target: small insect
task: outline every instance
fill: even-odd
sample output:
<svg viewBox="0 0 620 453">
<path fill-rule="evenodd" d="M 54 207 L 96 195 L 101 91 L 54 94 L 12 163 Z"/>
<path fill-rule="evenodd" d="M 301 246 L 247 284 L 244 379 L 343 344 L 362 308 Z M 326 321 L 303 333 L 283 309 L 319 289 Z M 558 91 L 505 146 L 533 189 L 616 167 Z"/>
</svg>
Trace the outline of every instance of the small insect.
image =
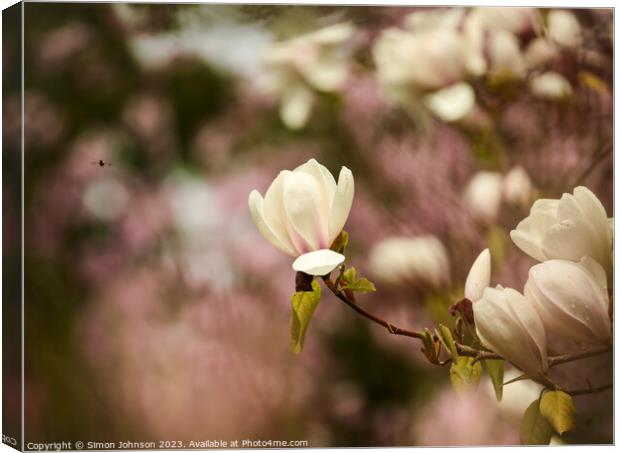
<svg viewBox="0 0 620 453">
<path fill-rule="evenodd" d="M 111 163 L 100 159 L 100 160 L 92 162 L 91 164 L 93 165 L 97 165 L 101 167 L 107 166 L 111 166 L 112 165 Z"/>
</svg>

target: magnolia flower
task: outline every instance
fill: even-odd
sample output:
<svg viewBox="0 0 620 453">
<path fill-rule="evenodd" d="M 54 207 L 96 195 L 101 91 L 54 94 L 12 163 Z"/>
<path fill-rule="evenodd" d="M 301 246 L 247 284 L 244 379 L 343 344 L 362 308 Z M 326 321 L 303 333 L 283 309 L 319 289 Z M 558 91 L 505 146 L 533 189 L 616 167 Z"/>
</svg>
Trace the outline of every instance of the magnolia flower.
<svg viewBox="0 0 620 453">
<path fill-rule="evenodd" d="M 432 235 L 425 235 L 417 237 L 396 237 L 384 240 L 373 247 L 369 259 L 372 272 L 381 280 L 395 284 L 408 281 L 425 283 L 435 287 L 447 282 L 450 270 L 448 254 L 446 249 L 439 239 Z"/>
<path fill-rule="evenodd" d="M 332 243 L 342 230 L 349 214 L 353 199 L 354 189 L 353 175 L 348 168 L 342 167 L 337 184 L 328 169 L 311 158 L 308 162 L 291 171 L 283 170 L 272 183 L 263 198 L 258 191 L 254 190 L 249 194 L 249 205 L 252 217 L 259 231 L 273 246 L 294 257 L 298 257 L 293 264 L 293 269 L 312 275 L 326 275 L 344 261 L 345 257 L 328 249 Z"/>
<path fill-rule="evenodd" d="M 580 186 L 575 188 L 572 195 L 565 193 L 560 200 L 550 199 L 539 199 L 533 204 L 529 216 L 520 222 L 510 235 L 514 243 L 525 253 L 540 261 L 545 261 L 551 259 L 563 259 L 578 262 L 585 256 L 590 256 L 600 263 L 609 274 L 611 266 L 611 236 L 608 219 L 604 207 L 595 195 L 587 187 Z"/>
<path fill-rule="evenodd" d="M 570 97 L 572 93 L 572 88 L 569 82 L 561 75 L 553 71 L 549 71 L 534 77 L 530 82 L 530 89 L 535 96 L 545 99 L 552 100 L 561 100 Z"/>
<path fill-rule="evenodd" d="M 503 288 L 499 285 L 495 288 L 486 288 L 481 299 L 473 304 L 474 319 L 478 336 L 484 345 L 500 355 L 531 376 L 536 376 L 547 369 L 547 358 L 546 335 L 542 320 L 533 305 L 519 292 L 510 288 Z"/>
<path fill-rule="evenodd" d="M 599 344 L 611 341 L 611 324 L 609 316 L 609 300 L 605 270 L 590 257 L 585 257 L 579 262 L 553 259 L 533 266 L 529 272 L 529 277 L 525 286 L 525 295 L 533 303 L 541 318 L 546 330 L 562 340 L 571 340 L 581 345 Z"/>
<path fill-rule="evenodd" d="M 552 10 L 548 16 L 548 34 L 551 40 L 562 46 L 572 48 L 578 47 L 581 43 L 581 27 L 575 15 L 567 11 L 561 10 Z"/>
<path fill-rule="evenodd" d="M 465 204 L 473 216 L 483 221 L 493 221 L 497 216 L 501 207 L 502 187 L 502 175 L 496 172 L 480 171 L 470 181 L 465 189 L 464 198 Z"/>
<path fill-rule="evenodd" d="M 521 166 L 515 166 L 505 176 L 502 184 L 503 196 L 506 201 L 517 205 L 526 206 L 530 204 L 532 193 L 532 183 L 526 171 Z"/>
<path fill-rule="evenodd" d="M 490 285 L 491 267 L 491 256 L 488 248 L 481 252 L 474 262 L 469 272 L 465 283 L 464 296 L 473 303 L 476 302 L 482 298 L 484 291 Z"/>
<path fill-rule="evenodd" d="M 393 28 L 383 32 L 374 45 L 373 54 L 377 67 L 379 80 L 384 88 L 394 97 L 398 97 L 400 91 L 421 90 L 435 90 L 462 80 L 468 71 L 466 44 L 457 30 L 447 27 L 440 27 L 432 29 L 424 29 L 419 32 L 410 32 Z"/>
<path fill-rule="evenodd" d="M 519 47 L 519 43 L 516 35 L 538 29 L 538 22 L 535 11 L 530 8 L 517 8 L 482 7 L 473 9 L 467 17 L 463 27 L 471 63 L 475 62 L 478 76 L 487 71 L 493 76 L 504 76 L 520 78 L 524 76 L 525 66 Z"/>
<path fill-rule="evenodd" d="M 314 90 L 326 92 L 335 92 L 341 88 L 348 74 L 349 56 L 345 46 L 354 33 L 353 25 L 346 23 L 340 23 L 287 41 L 276 44 L 265 52 L 263 60 L 267 74 L 266 89 L 280 97 L 280 116 L 285 125 L 292 129 L 299 129 L 306 124 L 315 99 Z"/>
</svg>

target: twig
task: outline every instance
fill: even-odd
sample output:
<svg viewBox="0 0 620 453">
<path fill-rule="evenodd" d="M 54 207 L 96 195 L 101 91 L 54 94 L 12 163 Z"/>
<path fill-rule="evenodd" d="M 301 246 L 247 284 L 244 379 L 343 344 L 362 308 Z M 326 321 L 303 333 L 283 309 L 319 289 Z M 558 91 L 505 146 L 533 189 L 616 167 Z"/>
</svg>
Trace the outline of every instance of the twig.
<svg viewBox="0 0 620 453">
<path fill-rule="evenodd" d="M 566 393 L 572 396 L 576 396 L 588 394 L 599 393 L 613 388 L 613 383 L 597 387 L 592 387 L 585 389 L 575 390 L 569 391 L 571 390 L 564 390 L 565 392 Z"/>
<path fill-rule="evenodd" d="M 387 329 L 390 334 L 405 336 L 419 339 L 423 339 L 423 333 L 400 328 L 368 312 L 359 306 L 345 294 L 346 293 L 337 288 L 333 281 L 327 277 L 323 277 L 324 282 L 333 294 L 358 313 L 363 316 Z"/>
<path fill-rule="evenodd" d="M 549 368 L 565 363 L 580 360 L 582 359 L 599 355 L 612 351 L 612 347 L 608 345 L 602 346 L 585 351 L 575 354 L 568 354 L 556 356 L 550 358 L 548 364 Z"/>
</svg>

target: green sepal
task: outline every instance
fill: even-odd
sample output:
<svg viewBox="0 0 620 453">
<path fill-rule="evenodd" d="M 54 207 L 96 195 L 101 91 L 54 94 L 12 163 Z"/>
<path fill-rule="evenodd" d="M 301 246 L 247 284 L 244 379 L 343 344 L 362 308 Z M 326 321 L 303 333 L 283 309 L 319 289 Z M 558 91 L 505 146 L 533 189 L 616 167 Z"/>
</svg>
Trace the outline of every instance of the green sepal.
<svg viewBox="0 0 620 453">
<path fill-rule="evenodd" d="M 320 300 L 321 294 L 320 284 L 314 279 L 311 284 L 314 291 L 301 291 L 294 293 L 291 300 L 292 312 L 290 330 L 290 342 L 292 352 L 299 354 L 302 350 L 306 331 L 311 318 Z"/>
</svg>

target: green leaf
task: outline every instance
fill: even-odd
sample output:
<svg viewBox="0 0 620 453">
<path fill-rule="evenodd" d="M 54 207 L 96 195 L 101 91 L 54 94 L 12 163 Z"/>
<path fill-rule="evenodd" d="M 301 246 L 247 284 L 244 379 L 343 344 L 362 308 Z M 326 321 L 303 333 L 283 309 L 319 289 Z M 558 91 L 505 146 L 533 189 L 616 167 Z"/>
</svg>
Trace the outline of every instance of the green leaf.
<svg viewBox="0 0 620 453">
<path fill-rule="evenodd" d="M 332 250 L 338 253 L 343 254 L 346 249 L 347 246 L 349 241 L 349 236 L 347 232 L 343 230 L 336 238 L 332 244 L 330 248 Z"/>
<path fill-rule="evenodd" d="M 291 301 L 292 309 L 292 313 L 290 331 L 290 339 L 292 351 L 297 354 L 301 352 L 303 345 L 306 331 L 311 318 L 320 300 L 321 294 L 320 284 L 316 280 L 312 280 L 312 285 L 313 291 L 304 291 L 296 292 L 292 297 Z"/>
<path fill-rule="evenodd" d="M 356 283 L 348 284 L 342 288 L 344 289 L 348 289 L 352 291 L 360 292 L 364 293 L 377 291 L 375 285 L 366 278 L 360 278 L 354 282 Z"/>
<path fill-rule="evenodd" d="M 571 396 L 564 392 L 558 390 L 556 391 L 548 391 L 544 392 L 540 400 L 540 412 L 550 423 L 557 433 L 562 434 L 573 429 L 574 423 L 575 407 Z"/>
<path fill-rule="evenodd" d="M 450 352 L 450 354 L 453 360 L 458 360 L 458 355 L 455 343 L 451 332 L 449 328 L 445 326 L 440 324 L 439 327 L 438 336 L 442 343 L 445 349 Z"/>
<path fill-rule="evenodd" d="M 365 293 L 368 292 L 376 291 L 375 285 L 366 278 L 357 278 L 357 270 L 353 267 L 349 267 L 342 275 L 341 281 L 343 282 L 342 289 Z"/>
<path fill-rule="evenodd" d="M 482 367 L 480 362 L 473 362 L 475 358 L 461 356 L 454 359 L 450 369 L 450 378 L 454 389 L 459 393 L 473 389 L 478 385 L 482 371 Z"/>
<path fill-rule="evenodd" d="M 523 417 L 520 428 L 520 440 L 523 445 L 548 445 L 551 439 L 552 433 L 552 429 L 551 425 L 545 417 L 541 414 L 538 399 L 533 402 L 530 405 L 526 410 Z"/>
<path fill-rule="evenodd" d="M 492 381 L 494 387 L 496 398 L 498 402 L 502 400 L 503 392 L 504 366 L 505 362 L 502 360 L 497 360 L 484 360 L 483 362 L 488 373 Z"/>
<path fill-rule="evenodd" d="M 355 268 L 356 267 L 351 267 L 345 271 L 342 276 L 342 279 L 345 283 L 350 284 L 354 284 L 357 279 L 357 272 Z"/>
</svg>

